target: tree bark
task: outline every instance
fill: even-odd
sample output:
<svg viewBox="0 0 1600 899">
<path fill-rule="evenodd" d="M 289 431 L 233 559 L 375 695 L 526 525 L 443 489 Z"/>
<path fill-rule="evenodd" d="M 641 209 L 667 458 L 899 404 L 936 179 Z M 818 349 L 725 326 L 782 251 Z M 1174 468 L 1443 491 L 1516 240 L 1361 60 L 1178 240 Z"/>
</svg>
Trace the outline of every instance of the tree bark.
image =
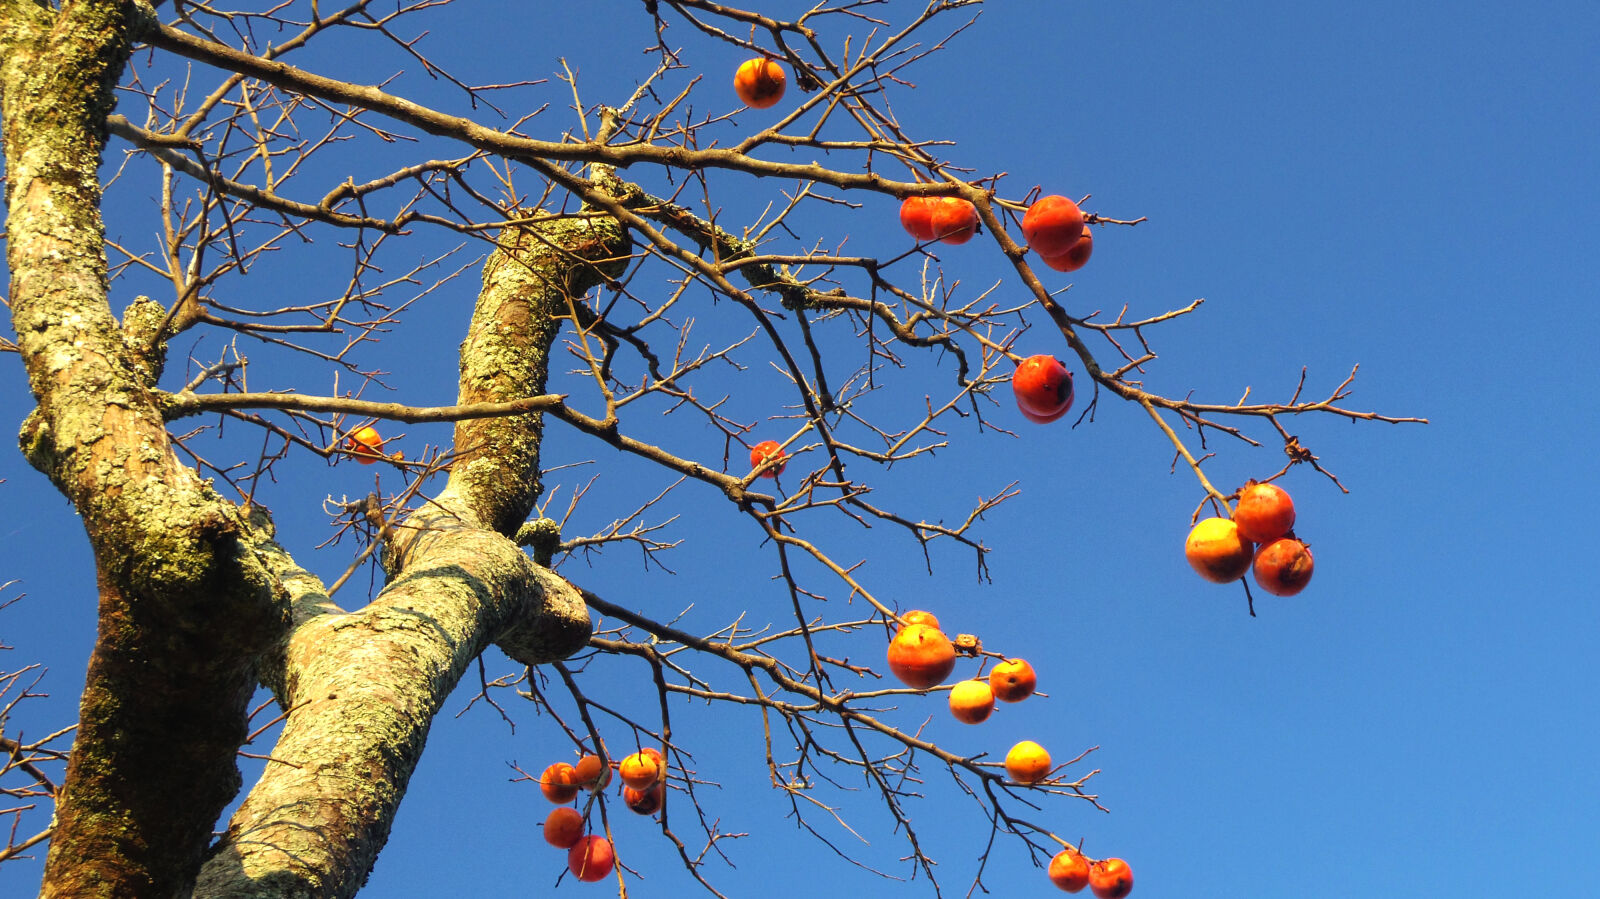
<svg viewBox="0 0 1600 899">
<path fill-rule="evenodd" d="M 188 891 L 218 814 L 239 789 L 235 752 L 245 733 L 245 706 L 255 686 L 254 659 L 282 622 L 266 572 L 240 541 L 247 528 L 240 513 L 176 458 L 153 394 L 149 368 L 136 365 L 109 305 L 97 171 L 115 84 L 129 54 L 130 6 L 113 0 L 82 0 L 61 6 L 6 0 L 0 3 L 0 105 L 4 120 L 11 309 L 21 355 L 38 407 L 23 429 L 23 452 L 77 507 L 94 550 L 99 586 L 99 633 L 89 664 L 75 744 L 61 794 L 41 892 L 45 897 L 177 896 Z"/>
</svg>

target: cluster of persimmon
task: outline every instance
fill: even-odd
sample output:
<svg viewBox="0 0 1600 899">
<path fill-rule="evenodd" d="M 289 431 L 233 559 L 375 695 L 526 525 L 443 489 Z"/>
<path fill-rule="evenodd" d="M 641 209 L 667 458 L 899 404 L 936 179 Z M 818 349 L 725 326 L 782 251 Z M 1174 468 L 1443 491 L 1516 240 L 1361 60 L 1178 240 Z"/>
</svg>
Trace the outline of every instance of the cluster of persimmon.
<svg viewBox="0 0 1600 899">
<path fill-rule="evenodd" d="M 1301 592 L 1311 580 L 1314 564 L 1309 547 L 1294 535 L 1295 507 L 1288 493 L 1275 485 L 1251 480 L 1240 490 L 1232 518 L 1212 517 L 1200 521 L 1193 526 L 1185 542 L 1185 555 L 1192 567 L 1205 579 L 1218 583 L 1231 583 L 1241 579 L 1248 570 L 1262 589 L 1276 596 L 1292 596 Z"/>
<path fill-rule="evenodd" d="M 891 673 L 907 686 L 920 690 L 929 690 L 944 683 L 954 671 L 957 655 L 955 645 L 942 631 L 937 617 L 924 610 L 912 610 L 900 616 L 901 625 L 887 649 L 887 663 Z M 1038 677 L 1032 665 L 1022 658 L 1006 658 L 992 668 L 986 678 L 980 677 L 959 681 L 950 688 L 948 701 L 951 715 L 965 724 L 981 724 L 994 713 L 996 700 L 1017 704 L 1035 693 Z M 1119 858 L 1093 862 L 1070 848 L 1053 859 L 1049 870 L 1050 880 L 1063 889 L 1074 893 L 1088 884 L 1101 899 L 1127 896 L 1132 888 L 1132 876 L 1127 864 Z M 1015 744 L 1007 753 L 1003 764 L 1010 780 L 1029 785 L 1045 782 L 1054 768 L 1050 753 L 1036 741 L 1024 740 Z M 1081 872 L 1070 861 L 1081 863 Z M 963 644 L 972 638 L 961 637 Z"/>
<path fill-rule="evenodd" d="M 1091 230 L 1075 201 L 1052 194 L 1035 201 L 1024 215 L 1022 230 L 1028 245 L 1049 269 L 1072 272 L 1086 265 L 1094 248 Z M 933 614 L 916 609 L 901 616 L 902 625 L 888 647 L 887 662 L 892 673 L 909 687 L 925 691 L 943 683 L 954 670 L 957 653 Z M 1016 704 L 1034 694 L 1037 675 L 1026 659 L 1004 659 L 984 677 L 958 681 L 949 692 L 951 714 L 962 723 L 978 724 L 988 719 L 999 701 Z M 1024 418 L 1037 423 L 1055 422 L 1069 411 L 1074 401 L 1073 374 L 1054 356 L 1036 354 L 1021 361 L 1012 380 L 1015 399 Z M 975 205 L 964 198 L 911 196 L 901 201 L 900 224 L 916 241 L 960 245 L 972 240 L 981 221 Z M 1048 877 L 1061 889 L 1076 893 L 1088 885 L 1099 899 L 1119 899 L 1131 893 L 1133 879 L 1126 861 L 1116 858 L 1092 861 L 1070 847 L 1052 858 Z M 762 110 L 778 103 L 784 95 L 787 77 L 781 64 L 759 56 L 738 66 L 733 83 L 741 103 Z M 1049 752 L 1032 740 L 1023 740 L 1009 749 L 1004 762 L 1008 776 L 1019 784 L 1037 784 L 1047 779 L 1053 767 Z M 775 479 L 786 468 L 786 455 L 780 443 L 765 439 L 750 448 L 750 468 L 762 477 Z M 569 802 L 564 762 L 545 770 L 545 795 L 554 801 Z M 573 822 L 559 832 L 576 847 L 583 821 L 573 808 L 556 809 Z M 604 870 L 590 878 L 578 872 L 586 856 L 569 855 L 569 866 L 580 879 L 600 879 L 611 868 L 610 843 L 605 844 Z M 645 810 L 627 798 L 633 784 L 623 789 L 630 808 L 647 814 L 661 808 L 659 799 Z M 548 785 L 554 782 L 564 791 L 553 796 Z M 623 761 L 622 776 L 627 782 L 629 761 Z M 546 835 L 549 840 L 553 823 L 546 822 Z"/>
<path fill-rule="evenodd" d="M 615 853 L 610 840 L 598 834 L 587 834 L 585 813 L 567 803 L 573 802 L 582 790 L 598 796 L 611 782 L 613 765 L 597 754 L 585 754 L 574 764 L 559 762 L 546 767 L 539 780 L 542 794 L 550 801 L 558 804 L 544 822 L 544 838 L 551 845 L 568 851 L 568 869 L 579 881 L 592 882 L 604 879 L 614 867 Z M 648 816 L 662 810 L 666 794 L 666 766 L 662 752 L 652 747 L 645 747 L 614 764 L 623 786 L 621 794 L 624 804 L 635 813 Z"/>
</svg>

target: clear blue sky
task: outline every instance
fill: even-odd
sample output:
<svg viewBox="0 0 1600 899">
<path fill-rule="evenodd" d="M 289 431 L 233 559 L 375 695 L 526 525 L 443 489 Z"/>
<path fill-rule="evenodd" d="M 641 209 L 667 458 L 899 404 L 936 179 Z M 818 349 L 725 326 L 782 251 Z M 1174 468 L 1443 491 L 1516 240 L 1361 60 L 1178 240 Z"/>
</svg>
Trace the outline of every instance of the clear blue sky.
<svg viewBox="0 0 1600 899">
<path fill-rule="evenodd" d="M 1295 599 L 1259 598 L 1253 620 L 1238 589 L 1203 584 L 1182 561 L 1181 543 L 1199 491 L 1141 410 L 1105 400 L 1094 424 L 1031 427 L 1002 406 L 1016 439 L 956 425 L 936 461 L 887 473 L 879 496 L 918 516 L 950 516 L 1016 478 L 1023 492 L 984 523 L 993 583 L 977 583 L 969 554 L 940 554 L 930 578 L 914 545 L 879 532 L 859 536 L 874 590 L 1035 664 L 1048 697 L 1004 709 L 980 729 L 954 724 L 935 698 L 890 714 L 961 751 L 997 753 L 1027 737 L 1066 757 L 1095 744 L 1096 787 L 1111 815 L 1065 800 L 1028 814 L 1097 854 L 1129 859 L 1142 897 L 1577 896 L 1595 889 L 1600 614 L 1589 572 L 1600 486 L 1584 455 L 1596 442 L 1600 148 L 1595 122 L 1600 9 L 1591 4 L 1070 4 L 998 2 L 890 99 L 913 137 L 956 139 L 943 155 L 980 172 L 1009 171 L 1003 193 L 1093 194 L 1087 209 L 1149 223 L 1097 234 L 1095 256 L 1065 298 L 1069 309 L 1154 314 L 1204 296 L 1202 311 L 1153 334 L 1152 389 L 1216 399 L 1285 399 L 1306 365 L 1309 393 L 1326 392 L 1359 362 L 1353 407 L 1432 419 L 1424 428 L 1308 418 L 1289 425 L 1352 492 L 1300 468 L 1286 479 L 1318 563 L 1312 587 Z M 508 784 L 510 762 L 537 769 L 568 752 L 558 731 L 517 703 L 515 734 L 483 707 L 453 719 L 470 690 L 442 715 L 366 896 L 538 896 L 554 882 L 563 860 L 538 834 L 549 807 L 529 784 Z M 6 665 L 44 661 L 54 702 L 29 705 L 14 725 L 36 734 L 69 721 L 92 633 L 94 591 L 84 538 L 70 509 L 8 443 L 0 449 L 0 496 L 11 511 L 0 567 L 29 597 L 0 615 Z M 754 717 L 684 706 L 673 713 L 725 830 L 745 833 L 706 874 L 730 896 L 929 895 L 926 884 L 879 881 L 796 829 L 765 780 Z M 649 68 L 638 3 L 592 2 L 565 14 L 557 4 L 468 4 L 426 20 L 434 53 L 470 80 L 554 77 L 565 55 L 589 103 L 619 103 Z M 562 572 L 615 601 L 712 629 L 747 608 L 747 623 L 783 622 L 789 605 L 753 528 L 705 491 L 684 487 L 668 576 L 621 547 Z M 471 273 L 422 305 L 381 357 L 403 401 L 445 402 L 454 390 L 454 352 L 477 277 Z M 349 544 L 321 554 L 323 496 L 365 492 L 373 470 L 304 460 L 282 471 L 269 502 L 304 559 L 330 580 L 347 564 Z M 964 895 L 989 832 L 979 807 L 931 766 L 912 813 L 937 859 L 946 895 Z M 599 528 L 664 478 L 554 425 L 551 460 L 597 462 L 548 479 L 567 485 L 601 475 L 576 530 Z M 670 846 L 618 805 L 612 816 L 635 898 L 692 894 Z M 700 73 L 696 112 L 732 111 L 727 79 L 742 55 L 677 26 L 667 35 L 691 68 L 668 81 L 669 94 Z M 821 243 L 886 257 L 909 246 L 888 198 L 862 196 L 860 208 L 827 221 Z M 835 829 L 827 836 L 875 868 L 906 876 L 905 849 L 865 792 L 844 802 L 870 847 Z M 982 883 L 1000 896 L 1054 893 L 1014 840 L 994 847 Z M 966 289 L 1017 290 L 998 253 L 980 240 L 939 254 Z M 1208 471 L 1224 490 L 1282 465 L 1271 443 L 1260 451 L 1223 443 Z M 593 665 L 593 691 L 627 708 L 648 709 L 652 698 L 638 664 Z M 146 242 L 148 179 L 117 194 L 110 233 Z M 573 125 L 566 88 L 554 82 L 518 96 L 553 106 L 524 130 L 548 138 Z M 293 248 L 238 289 L 265 293 L 308 290 Z M 739 416 L 775 414 L 780 385 L 758 371 L 732 387 Z M 920 358 L 879 407 L 910 401 L 949 384 L 950 372 Z M 0 416 L 14 429 L 28 409 L 16 356 L 0 356 Z M 749 328 L 724 304 L 694 311 L 707 341 Z M 762 206 L 793 185 L 748 181 L 729 211 Z M 34 889 L 38 867 L 0 866 L 0 896 Z M 724 141 L 777 115 L 743 112 L 720 132 Z M 338 54 L 305 54 L 297 63 L 341 76 Z M 1040 326 L 1021 346 L 1064 355 Z M 444 89 L 410 77 L 400 89 L 445 99 Z M 692 428 L 672 438 L 704 449 L 708 436 Z M 866 638 L 853 652 L 876 662 L 882 647 Z M 566 895 L 615 892 L 566 881 Z"/>
</svg>

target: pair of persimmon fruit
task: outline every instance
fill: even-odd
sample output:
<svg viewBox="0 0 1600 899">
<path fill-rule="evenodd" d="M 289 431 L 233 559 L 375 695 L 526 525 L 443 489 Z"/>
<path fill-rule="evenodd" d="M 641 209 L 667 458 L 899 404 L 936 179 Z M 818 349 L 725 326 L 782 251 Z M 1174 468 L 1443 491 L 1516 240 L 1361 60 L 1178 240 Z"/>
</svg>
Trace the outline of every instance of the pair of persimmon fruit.
<svg viewBox="0 0 1600 899">
<path fill-rule="evenodd" d="M 599 834 L 586 834 L 585 816 L 578 809 L 564 804 L 575 799 L 582 788 L 596 794 L 610 783 L 611 768 L 599 754 L 585 754 L 576 765 L 558 761 L 546 768 L 540 778 L 541 793 L 548 799 L 561 805 L 550 813 L 544 824 L 544 839 L 553 846 L 568 850 L 568 869 L 579 881 L 592 882 L 605 878 L 613 869 L 615 856 L 611 841 Z M 629 809 L 641 815 L 654 814 L 664 806 L 666 767 L 662 753 L 653 747 L 645 747 L 623 759 L 616 767 L 623 785 L 622 798 Z"/>
<path fill-rule="evenodd" d="M 1286 491 L 1275 485 L 1251 480 L 1240 490 L 1232 518 L 1213 517 L 1202 520 L 1193 526 L 1185 542 L 1185 555 L 1191 565 L 1203 578 L 1218 583 L 1229 583 L 1240 580 L 1248 570 L 1262 589 L 1276 596 L 1293 596 L 1302 591 L 1312 578 L 1314 564 L 1309 547 L 1294 535 L 1295 511 L 1292 499 Z"/>
</svg>

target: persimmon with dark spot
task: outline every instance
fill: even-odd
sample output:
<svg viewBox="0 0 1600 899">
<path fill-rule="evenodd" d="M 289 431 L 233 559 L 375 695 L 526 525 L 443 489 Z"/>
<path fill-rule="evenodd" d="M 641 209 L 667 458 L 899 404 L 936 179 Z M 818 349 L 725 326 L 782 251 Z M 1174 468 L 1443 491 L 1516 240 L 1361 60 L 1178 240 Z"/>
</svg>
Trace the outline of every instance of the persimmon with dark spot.
<svg viewBox="0 0 1600 899">
<path fill-rule="evenodd" d="M 1058 419 L 1070 409 L 1074 400 L 1073 374 L 1053 355 L 1037 354 L 1025 359 L 1019 364 L 1011 380 L 1014 397 L 1019 409 L 1029 420 L 1044 423 Z"/>
<path fill-rule="evenodd" d="M 1047 777 L 1052 768 L 1052 760 L 1047 750 L 1035 741 L 1025 740 L 1014 745 L 1008 752 L 1005 759 L 1005 768 L 1009 776 L 1016 782 L 1026 784 L 1038 783 Z"/>
<path fill-rule="evenodd" d="M 1108 858 L 1090 863 L 1089 884 L 1094 895 L 1100 899 L 1121 899 L 1131 893 L 1133 886 L 1133 877 L 1130 867 L 1122 858 Z"/>
<path fill-rule="evenodd" d="M 1022 701 L 1033 693 L 1037 684 L 1037 676 L 1032 666 L 1025 659 L 1006 659 L 994 667 L 989 674 L 989 683 L 995 697 L 1004 702 L 1013 703 Z"/>
<path fill-rule="evenodd" d="M 1308 545 L 1291 536 L 1280 538 L 1262 546 L 1254 556 L 1253 571 L 1256 582 L 1263 590 L 1274 595 L 1286 597 L 1295 595 L 1302 591 L 1312 578 L 1314 562 Z"/>
</svg>

